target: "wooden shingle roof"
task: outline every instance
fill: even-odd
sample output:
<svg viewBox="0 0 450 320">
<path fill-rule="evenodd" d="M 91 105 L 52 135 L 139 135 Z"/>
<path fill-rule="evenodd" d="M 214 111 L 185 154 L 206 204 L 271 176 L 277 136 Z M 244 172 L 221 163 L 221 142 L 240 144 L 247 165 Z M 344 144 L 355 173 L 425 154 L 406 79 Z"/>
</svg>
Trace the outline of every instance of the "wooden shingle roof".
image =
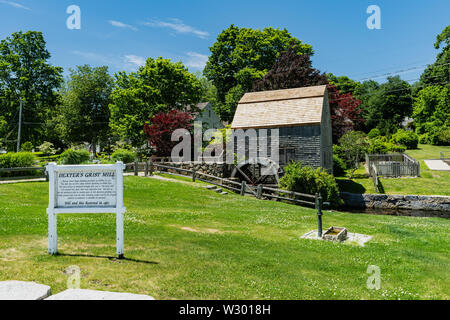
<svg viewBox="0 0 450 320">
<path fill-rule="evenodd" d="M 322 117 L 323 102 L 326 92 L 326 85 L 318 86 L 280 90 L 246 93 L 239 102 L 232 124 L 232 129 L 259 128 L 270 128 L 304 125 L 320 124 Z"/>
</svg>

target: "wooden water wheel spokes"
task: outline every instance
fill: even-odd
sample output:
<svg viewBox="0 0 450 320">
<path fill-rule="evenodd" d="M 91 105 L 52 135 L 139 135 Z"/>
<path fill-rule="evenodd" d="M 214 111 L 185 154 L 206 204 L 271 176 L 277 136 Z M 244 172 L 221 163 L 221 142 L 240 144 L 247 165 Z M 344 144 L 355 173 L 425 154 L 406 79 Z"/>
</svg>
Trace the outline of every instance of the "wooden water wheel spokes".
<svg viewBox="0 0 450 320">
<path fill-rule="evenodd" d="M 271 177 L 278 183 L 279 175 L 282 171 L 278 164 L 271 160 L 267 158 L 252 158 L 236 165 L 235 169 L 233 170 L 232 177 L 237 177 L 244 181 L 248 184 L 253 186 L 264 183 Z"/>
</svg>

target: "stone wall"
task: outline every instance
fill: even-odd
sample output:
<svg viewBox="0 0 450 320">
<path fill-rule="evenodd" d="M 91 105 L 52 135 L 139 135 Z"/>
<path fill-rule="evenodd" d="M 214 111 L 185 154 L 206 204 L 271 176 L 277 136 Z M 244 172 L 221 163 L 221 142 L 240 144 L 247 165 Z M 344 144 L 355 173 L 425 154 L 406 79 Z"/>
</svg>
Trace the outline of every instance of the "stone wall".
<svg viewBox="0 0 450 320">
<path fill-rule="evenodd" d="M 404 209 L 425 210 L 446 211 L 450 211 L 450 197 L 446 196 L 409 195 L 396 195 L 374 194 L 357 194 L 342 192 L 341 196 L 344 201 L 346 206 L 353 208 L 387 209 Z"/>
<path fill-rule="evenodd" d="M 193 162 L 185 162 L 181 163 L 177 162 L 164 162 L 159 164 L 180 168 L 188 170 L 194 170 L 222 178 L 228 178 L 231 174 L 234 167 L 225 163 L 215 163 Z"/>
</svg>

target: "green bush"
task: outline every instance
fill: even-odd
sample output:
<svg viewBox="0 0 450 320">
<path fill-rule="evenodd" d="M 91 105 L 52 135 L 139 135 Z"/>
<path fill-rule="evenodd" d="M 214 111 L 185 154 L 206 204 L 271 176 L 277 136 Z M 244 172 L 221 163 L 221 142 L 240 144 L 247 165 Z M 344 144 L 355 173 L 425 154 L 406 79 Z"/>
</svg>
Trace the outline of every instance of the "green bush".
<svg viewBox="0 0 450 320">
<path fill-rule="evenodd" d="M 379 129 L 375 128 L 373 129 L 368 133 L 368 137 L 371 139 L 381 136 L 381 133 Z"/>
<path fill-rule="evenodd" d="M 388 153 L 390 149 L 390 145 L 387 141 L 386 137 L 381 136 L 377 137 L 376 137 L 369 140 L 369 145 L 368 150 L 367 150 L 369 154 L 384 154 Z"/>
<path fill-rule="evenodd" d="M 293 162 L 284 168 L 285 172 L 284 176 L 280 179 L 279 184 L 280 188 L 301 193 L 312 194 L 320 193 L 322 196 L 324 201 L 329 201 L 334 206 L 338 206 L 343 202 L 340 198 L 339 189 L 335 179 L 333 176 L 324 171 L 319 168 L 315 169 L 311 167 L 305 166 L 298 162 Z"/>
<path fill-rule="evenodd" d="M 28 142 L 23 143 L 21 146 L 21 151 L 24 152 L 32 152 L 33 148 L 33 144 L 32 143 L 28 141 Z"/>
<path fill-rule="evenodd" d="M 0 156 L 0 168 L 9 168 L 26 167 L 30 167 L 34 165 L 36 160 L 36 158 L 32 153 L 28 152 L 20 152 L 18 153 L 9 153 L 1 155 Z"/>
<path fill-rule="evenodd" d="M 442 128 L 437 134 L 437 145 L 449 146 L 450 144 L 450 128 Z"/>
<path fill-rule="evenodd" d="M 450 128 L 446 127 L 442 127 L 444 128 L 430 128 L 430 131 L 426 133 L 421 135 L 419 140 L 421 144 L 429 144 L 443 146 L 449 146 L 450 144 Z"/>
<path fill-rule="evenodd" d="M 333 172 L 334 176 L 344 176 L 346 171 L 347 167 L 344 160 L 340 158 L 337 154 L 333 154 Z"/>
<path fill-rule="evenodd" d="M 133 152 L 129 150 L 123 149 L 118 149 L 111 155 L 111 159 L 115 161 L 121 161 L 124 163 L 129 163 L 133 162 L 136 158 L 136 154 Z"/>
<path fill-rule="evenodd" d="M 9 153 L 0 155 L 0 168 L 12 168 L 27 167 L 33 167 L 36 161 L 36 157 L 32 153 L 28 152 L 20 152 L 18 153 Z M 24 171 L 26 172 L 19 172 L 1 173 L 0 176 L 4 177 L 32 175 L 36 172 Z"/>
<path fill-rule="evenodd" d="M 89 160 L 90 158 L 90 154 L 87 150 L 83 149 L 78 150 L 68 149 L 62 153 L 60 159 L 61 163 L 64 164 L 80 164 Z"/>
<path fill-rule="evenodd" d="M 419 143 L 419 139 L 418 135 L 414 132 L 412 131 L 408 131 L 401 129 L 399 129 L 392 137 L 392 141 L 396 144 L 404 145 L 408 150 L 411 149 L 417 149 L 418 143 Z"/>
</svg>

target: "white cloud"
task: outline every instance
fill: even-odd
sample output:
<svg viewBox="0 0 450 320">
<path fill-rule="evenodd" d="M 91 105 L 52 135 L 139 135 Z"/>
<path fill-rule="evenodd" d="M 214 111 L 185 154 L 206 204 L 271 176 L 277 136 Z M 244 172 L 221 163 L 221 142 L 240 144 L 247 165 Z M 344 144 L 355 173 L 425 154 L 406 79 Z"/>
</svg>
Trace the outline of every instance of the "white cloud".
<svg viewBox="0 0 450 320">
<path fill-rule="evenodd" d="M 139 30 L 135 27 L 131 25 L 126 24 L 122 22 L 114 20 L 109 20 L 108 22 L 113 26 L 121 28 L 124 28 L 129 29 L 134 31 L 138 31 Z"/>
<path fill-rule="evenodd" d="M 18 8 L 27 10 L 31 10 L 30 8 L 23 5 L 19 3 L 11 1 L 1 0 L 0 1 L 0 3 L 2 3 Z"/>
<path fill-rule="evenodd" d="M 209 56 L 194 52 L 189 52 L 186 54 L 189 58 L 186 60 L 185 65 L 192 68 L 203 69 L 205 66 Z"/>
<path fill-rule="evenodd" d="M 181 20 L 173 18 L 168 21 L 153 20 L 152 22 L 147 22 L 143 24 L 151 27 L 155 27 L 168 28 L 178 33 L 187 34 L 192 34 L 200 38 L 205 39 L 209 36 L 209 32 L 199 30 L 194 27 L 184 24 Z"/>
<path fill-rule="evenodd" d="M 144 57 L 133 55 L 126 55 L 125 57 L 125 61 L 127 64 L 131 64 L 137 67 L 144 65 L 145 65 L 146 60 Z"/>
</svg>

